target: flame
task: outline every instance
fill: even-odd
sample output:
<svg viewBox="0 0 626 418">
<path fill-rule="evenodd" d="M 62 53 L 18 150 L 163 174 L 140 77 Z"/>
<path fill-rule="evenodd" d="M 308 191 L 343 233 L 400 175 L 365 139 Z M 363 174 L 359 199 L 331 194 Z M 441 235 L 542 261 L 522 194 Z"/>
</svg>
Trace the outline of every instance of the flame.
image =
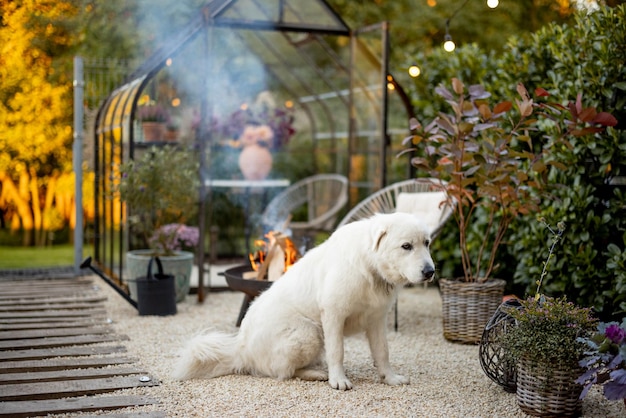
<svg viewBox="0 0 626 418">
<path fill-rule="evenodd" d="M 261 266 L 265 261 L 268 252 L 270 247 L 280 235 L 284 240 L 284 246 L 283 250 L 285 254 L 285 262 L 284 273 L 300 258 L 300 255 L 292 240 L 287 237 L 282 237 L 282 233 L 271 231 L 264 236 L 268 240 L 256 240 L 253 245 L 257 248 L 255 252 L 249 254 L 250 263 L 254 271 L 258 271 Z"/>
</svg>

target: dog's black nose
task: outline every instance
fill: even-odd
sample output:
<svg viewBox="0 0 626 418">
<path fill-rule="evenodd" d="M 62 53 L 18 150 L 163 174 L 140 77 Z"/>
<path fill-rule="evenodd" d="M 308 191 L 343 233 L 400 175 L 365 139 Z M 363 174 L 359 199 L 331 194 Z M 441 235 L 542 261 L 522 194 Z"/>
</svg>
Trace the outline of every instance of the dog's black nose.
<svg viewBox="0 0 626 418">
<path fill-rule="evenodd" d="M 426 265 L 422 271 L 423 276 L 428 280 L 432 279 L 434 275 L 435 271 L 434 267 L 431 265 Z"/>
</svg>

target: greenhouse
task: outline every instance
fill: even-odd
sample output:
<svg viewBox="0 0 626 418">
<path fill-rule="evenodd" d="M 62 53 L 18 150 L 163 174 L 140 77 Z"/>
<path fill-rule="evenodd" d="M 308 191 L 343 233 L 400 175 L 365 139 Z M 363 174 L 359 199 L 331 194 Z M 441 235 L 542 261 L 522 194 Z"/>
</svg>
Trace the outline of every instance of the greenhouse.
<svg viewBox="0 0 626 418">
<path fill-rule="evenodd" d="M 127 221 L 133 214 L 133 207 L 126 207 L 115 193 L 120 164 L 139 158 L 154 147 L 173 146 L 182 151 L 190 151 L 199 159 L 198 217 L 188 223 L 200 226 L 200 260 L 195 259 L 202 277 L 205 267 L 204 258 L 210 252 L 212 257 L 243 255 L 249 246 L 248 240 L 258 237 L 259 215 L 269 200 L 287 186 L 315 174 L 340 174 L 348 179 L 348 198 L 344 213 L 365 197 L 391 182 L 407 178 L 409 167 L 407 157 L 395 157 L 407 132 L 411 111 L 408 99 L 387 68 L 388 40 L 386 23 L 360 28 L 349 28 L 324 0 L 306 2 L 279 0 L 260 2 L 249 0 L 211 1 L 186 25 L 114 90 L 99 109 L 95 127 L 96 210 L 94 259 L 106 274 L 120 281 L 124 278 L 126 252 L 141 246 L 133 238 L 133 229 Z M 274 138 L 261 138 L 271 153 L 271 171 L 251 177 L 241 171 L 238 160 L 247 140 L 241 129 L 248 125 L 271 128 Z M 160 122 L 155 139 L 145 129 L 146 122 Z"/>
</svg>

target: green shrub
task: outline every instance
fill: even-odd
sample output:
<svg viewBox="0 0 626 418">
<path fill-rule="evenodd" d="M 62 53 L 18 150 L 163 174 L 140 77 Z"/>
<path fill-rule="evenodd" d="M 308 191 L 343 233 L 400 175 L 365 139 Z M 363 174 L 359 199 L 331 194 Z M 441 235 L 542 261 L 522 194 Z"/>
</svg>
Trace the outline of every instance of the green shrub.
<svg viewBox="0 0 626 418">
<path fill-rule="evenodd" d="M 419 119 L 429 119 L 444 107 L 444 103 L 434 97 L 434 87 L 451 77 L 458 77 L 466 84 L 482 84 L 499 100 L 521 81 L 530 91 L 539 86 L 549 91 L 554 100 L 565 102 L 582 92 L 585 104 L 613 114 L 620 123 L 605 133 L 583 137 L 572 141 L 572 148 L 561 147 L 553 150 L 555 158 L 566 165 L 565 171 L 551 170 L 550 181 L 564 185 L 549 190 L 548 198 L 542 201 L 539 214 L 552 222 L 565 221 L 568 226 L 544 282 L 545 294 L 557 296 L 564 295 L 579 306 L 593 306 L 602 320 L 621 318 L 626 311 L 626 221 L 622 215 L 626 204 L 624 191 L 608 184 L 614 177 L 626 175 L 626 81 L 626 5 L 613 8 L 602 8 L 591 14 L 579 13 L 571 26 L 550 25 L 527 37 L 510 39 L 504 51 L 497 55 L 484 53 L 474 45 L 459 47 L 454 55 L 438 52 L 428 57 L 420 56 L 414 61 L 422 64 L 422 75 L 409 89 Z M 507 252 L 500 252 L 494 276 L 515 281 L 509 283 L 509 292 L 531 293 L 540 273 L 541 264 L 535 261 L 543 259 L 549 235 L 532 217 L 518 217 L 511 226 L 512 233 L 507 236 Z M 433 245 L 441 278 L 461 272 L 456 228 L 447 227 Z M 542 135 L 551 134 L 547 125 L 536 136 L 536 143 L 540 144 Z M 478 239 L 470 232 L 469 241 Z"/>
</svg>

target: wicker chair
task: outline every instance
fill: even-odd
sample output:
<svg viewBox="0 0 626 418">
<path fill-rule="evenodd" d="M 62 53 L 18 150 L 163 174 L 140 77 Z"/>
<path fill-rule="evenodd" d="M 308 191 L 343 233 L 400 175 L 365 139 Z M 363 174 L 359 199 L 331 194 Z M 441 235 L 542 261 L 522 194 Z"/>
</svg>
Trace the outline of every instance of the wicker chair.
<svg viewBox="0 0 626 418">
<path fill-rule="evenodd" d="M 332 231 L 336 222 L 338 213 L 347 203 L 348 180 L 345 176 L 337 174 L 321 174 L 308 177 L 293 184 L 272 199 L 262 214 L 262 222 L 264 230 L 280 230 L 291 229 L 293 236 L 298 238 L 309 237 L 313 234 L 322 231 Z M 293 213 L 304 208 L 306 212 L 306 220 L 290 221 Z"/>
<path fill-rule="evenodd" d="M 418 216 L 430 227 L 431 240 L 437 236 L 445 223 L 453 213 L 454 206 L 446 201 L 446 192 L 440 189 L 447 184 L 440 180 L 432 178 L 422 178 L 418 179 L 411 179 L 395 183 L 381 189 L 363 200 L 350 210 L 338 224 L 338 228 L 351 222 L 367 218 L 379 213 L 392 213 L 397 211 L 402 212 L 412 213 Z M 394 327 L 397 332 L 398 326 L 398 307 L 396 299 L 394 310 Z"/>
<path fill-rule="evenodd" d="M 431 227 L 431 238 L 436 237 L 445 223 L 452 214 L 454 207 L 447 203 L 443 203 L 446 199 L 445 191 L 437 190 L 446 185 L 443 181 L 431 178 L 419 178 L 406 180 L 392 184 L 377 191 L 360 202 L 343 217 L 337 228 L 354 221 L 370 217 L 377 213 L 392 213 L 398 211 L 412 213 L 418 215 Z"/>
</svg>

